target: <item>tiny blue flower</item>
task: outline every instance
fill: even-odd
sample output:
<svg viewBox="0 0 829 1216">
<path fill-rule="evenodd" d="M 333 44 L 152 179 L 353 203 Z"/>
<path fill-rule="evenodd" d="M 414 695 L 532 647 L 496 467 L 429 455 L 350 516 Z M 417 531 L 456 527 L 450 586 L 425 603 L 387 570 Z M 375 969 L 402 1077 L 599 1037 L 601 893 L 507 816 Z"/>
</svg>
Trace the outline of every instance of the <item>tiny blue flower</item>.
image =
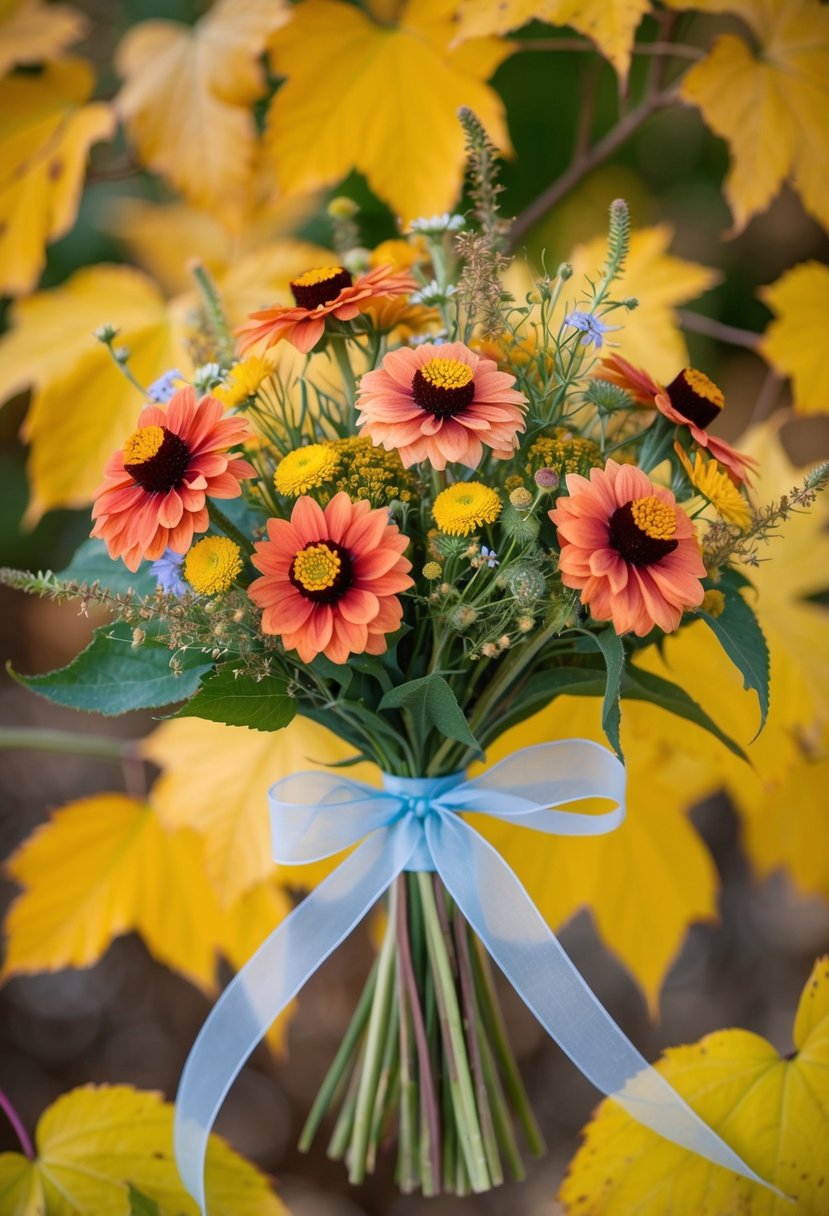
<svg viewBox="0 0 829 1216">
<path fill-rule="evenodd" d="M 152 563 L 151 572 L 156 577 L 158 586 L 164 593 L 179 596 L 183 596 L 189 589 L 188 585 L 181 576 L 181 569 L 185 555 L 176 553 L 168 548 L 161 557 Z"/>
<path fill-rule="evenodd" d="M 182 373 L 177 369 L 171 369 L 149 386 L 147 394 L 150 401 L 160 404 L 164 404 L 170 401 L 178 387 L 177 383 L 183 380 Z"/>
<path fill-rule="evenodd" d="M 488 567 L 493 568 L 499 565 L 496 552 L 494 550 L 490 550 L 486 545 L 481 545 L 481 556 L 485 560 Z"/>
<path fill-rule="evenodd" d="M 593 342 L 597 349 L 602 347 L 605 333 L 617 331 L 621 326 L 609 326 L 603 323 L 599 318 L 592 314 L 576 310 L 565 316 L 564 323 L 582 332 L 583 336 L 581 340 L 581 345 L 589 345 Z"/>
</svg>

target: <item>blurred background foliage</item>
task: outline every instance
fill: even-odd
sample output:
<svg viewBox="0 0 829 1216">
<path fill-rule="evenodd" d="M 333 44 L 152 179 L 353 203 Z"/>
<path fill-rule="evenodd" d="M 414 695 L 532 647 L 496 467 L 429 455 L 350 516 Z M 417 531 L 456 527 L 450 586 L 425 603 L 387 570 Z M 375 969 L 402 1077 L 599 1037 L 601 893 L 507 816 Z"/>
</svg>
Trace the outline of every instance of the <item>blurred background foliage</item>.
<svg viewBox="0 0 829 1216">
<path fill-rule="evenodd" d="M 696 107 L 681 100 L 643 114 L 588 172 L 589 154 L 655 94 L 675 87 L 683 72 L 725 34 L 774 57 L 788 51 L 789 22 L 800 19 L 801 42 L 829 69 L 825 8 L 813 0 L 735 0 L 732 5 L 702 1 L 646 11 L 626 81 L 580 32 L 534 19 L 489 52 L 491 70 L 478 71 L 504 105 L 512 148 L 503 165 L 503 213 L 519 217 L 519 255 L 552 269 L 602 232 L 610 199 L 628 198 L 636 230 L 658 227 L 657 250 L 642 261 L 635 287 L 644 307 L 664 300 L 674 337 L 727 393 L 722 433 L 733 441 L 749 427 L 766 464 L 765 498 L 787 492 L 803 465 L 829 453 L 829 405 L 820 339 L 826 327 L 826 233 L 788 183 L 737 232 L 723 189 L 731 155 Z M 814 956 L 829 948 L 829 829 L 824 813 L 829 695 L 825 606 L 829 572 L 825 509 L 821 509 L 775 550 L 773 570 L 760 576 L 769 607 L 764 623 L 787 658 L 771 691 L 786 707 L 756 746 L 750 777 L 708 743 L 630 710 L 628 751 L 641 824 L 592 865 L 557 846 L 548 857 L 523 858 L 535 894 L 596 992 L 647 1055 L 726 1025 L 748 1026 L 788 1052 L 793 1011 Z M 284 878 L 268 879 L 263 791 L 297 757 L 328 758 L 332 744 L 320 736 L 275 740 L 202 724 L 157 730 L 147 715 L 83 722 L 6 682 L 0 694 L 3 723 L 113 736 L 111 756 L 2 751 L 0 853 L 7 858 L 56 806 L 114 790 L 140 801 L 161 769 L 153 803 L 166 833 L 194 828 L 203 838 L 213 895 L 235 909 L 232 929 L 204 929 L 202 974 L 164 927 L 180 915 L 181 890 L 165 892 L 151 925 L 131 909 L 80 954 L 25 959 L 0 992 L 1 1081 L 29 1129 L 56 1096 L 85 1082 L 124 1082 L 173 1093 L 182 1061 L 207 1008 L 209 993 L 242 959 L 289 905 Z M 5 303 L 0 385 L 9 397 L 0 415 L 0 565 L 61 569 L 89 530 L 88 512 L 71 490 L 29 510 L 26 428 L 31 399 L 18 335 L 49 293 L 100 264 L 137 264 L 177 300 L 187 289 L 186 260 L 195 253 L 246 302 L 259 265 L 266 293 L 302 267 L 307 245 L 331 246 L 327 200 L 343 194 L 357 202 L 360 241 L 369 249 L 399 234 L 395 216 L 356 169 L 310 193 L 270 201 L 235 226 L 187 205 L 120 129 L 92 147 L 76 219 L 46 250 L 43 271 Z M 280 1193 L 298 1216 L 367 1216 L 459 1213 L 461 1201 L 396 1197 L 389 1162 L 374 1181 L 354 1192 L 319 1150 L 303 1161 L 292 1145 L 359 990 L 372 948 L 365 932 L 347 945 L 309 985 L 285 1043 L 284 1025 L 245 1071 L 218 1126 L 234 1145 L 281 1179 Z M 594 1097 L 509 993 L 505 993 L 511 1026 L 552 1150 L 525 1185 L 464 1201 L 465 1213 L 552 1213 L 562 1210 L 554 1196 Z M 94 99 L 109 103 L 122 85 L 116 65 L 125 36 L 150 18 L 196 24 L 211 8 L 194 0 L 77 0 L 71 51 L 95 67 Z M 63 665 L 86 643 L 92 624 L 70 607 L 1 591 L 1 649 L 18 671 L 37 672 Z M 789 307 L 793 364 L 822 374 L 794 391 L 757 346 L 773 315 L 759 290 L 802 263 L 815 263 L 816 289 Z M 724 724 L 750 742 L 753 725 L 737 681 L 724 681 L 731 703 L 694 649 L 678 638 L 663 658 L 723 701 Z M 455 5 L 436 0 L 374 0 L 364 6 L 375 21 L 450 30 Z M 258 130 L 264 131 L 270 96 L 285 87 L 261 49 L 254 54 L 267 89 L 253 104 Z M 33 325 L 28 364 L 47 366 L 64 338 Z M 352 5 L 304 0 L 296 7 L 335 27 Z M 418 125 L 397 96 L 377 99 L 388 128 Z M 440 178 L 446 139 L 426 124 L 416 162 L 434 152 Z M 573 723 L 573 706 L 564 704 L 534 726 L 542 738 Z M 116 299 L 102 291 L 100 323 L 121 324 L 130 286 Z M 527 208 L 570 175 L 574 182 L 530 225 Z M 642 53 L 647 44 L 671 41 L 700 51 L 682 58 Z M 0 118 L 0 141 L 22 138 L 8 100 Z M 0 5 L 1 22 L 43 7 L 35 0 Z M 221 899 L 229 855 L 233 898 L 248 892 L 248 911 Z M 499 8 L 471 0 L 461 14 L 474 25 Z M 555 5 L 512 4 L 521 17 L 544 16 Z M 826 131 L 812 147 L 816 170 L 829 159 Z M 768 159 L 788 137 L 769 120 Z M 291 16 L 291 6 L 271 0 L 274 30 Z M 51 403 L 72 422 L 72 387 Z M 24 61 L 13 80 L 37 81 L 41 69 Z M 578 707 L 584 734 L 597 730 L 590 706 Z M 93 398 L 80 404 L 107 419 L 110 402 Z M 47 23 L 59 22 L 65 5 L 45 5 Z M 137 393 L 118 405 L 124 417 L 141 404 Z M 17 1147 L 10 1130 L 0 1124 L 0 1147 Z M 258 843 L 253 865 L 244 850 L 250 835 Z M 48 482 L 51 450 L 36 476 Z M 353 161 L 363 135 L 355 125 Z M 232 21 L 245 6 L 230 0 Z"/>
</svg>

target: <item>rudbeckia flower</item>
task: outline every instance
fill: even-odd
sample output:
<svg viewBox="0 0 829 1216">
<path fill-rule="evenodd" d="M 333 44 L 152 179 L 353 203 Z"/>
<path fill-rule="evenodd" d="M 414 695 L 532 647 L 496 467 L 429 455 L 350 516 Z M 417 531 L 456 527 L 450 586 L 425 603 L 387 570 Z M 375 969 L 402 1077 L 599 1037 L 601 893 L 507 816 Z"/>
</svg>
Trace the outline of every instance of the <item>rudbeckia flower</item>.
<svg viewBox="0 0 829 1216">
<path fill-rule="evenodd" d="M 653 484 L 642 470 L 609 460 L 604 469 L 592 468 L 589 479 L 573 473 L 566 476 L 568 494 L 559 498 L 555 509 L 548 513 L 557 529 L 561 547 L 560 568 L 563 585 L 581 591 L 581 599 L 596 620 L 611 621 L 618 634 L 647 635 L 655 625 L 670 633 L 678 627 L 684 610 L 701 604 L 705 592 L 700 581 L 706 574 L 692 523 L 669 490 Z"/>
<path fill-rule="evenodd" d="M 524 430 L 525 396 L 514 388 L 515 377 L 498 370 L 495 361 L 481 357 L 459 342 L 397 349 L 386 355 L 381 366 L 362 377 L 357 405 L 361 412 L 357 420 L 362 434 L 370 436 L 375 445 L 398 451 L 405 467 L 427 460 L 439 471 L 454 461 L 476 469 L 482 458 L 484 444 L 499 458 L 510 458 L 518 446 L 518 434 Z"/>
<path fill-rule="evenodd" d="M 387 648 L 386 635 L 399 628 L 403 610 L 397 594 L 412 585 L 410 562 L 402 555 L 410 540 L 389 522 L 386 508 L 372 509 L 365 499 L 354 503 L 345 492 L 337 493 L 324 509 L 310 497 L 303 496 L 295 502 L 290 520 L 269 519 L 267 540 L 256 544 L 252 562 L 263 574 L 248 587 L 251 600 L 262 609 L 262 628 L 265 633 L 280 636 L 286 649 L 297 651 L 302 662 L 309 663 L 322 652 L 334 663 L 345 663 L 351 654 L 382 654 Z"/>
<path fill-rule="evenodd" d="M 309 270 L 290 282 L 290 289 L 295 301 L 295 307 L 276 305 L 256 311 L 237 332 L 241 353 L 264 340 L 266 349 L 286 338 L 299 352 L 308 353 L 318 342 L 324 334 L 326 319 L 330 316 L 340 321 L 351 321 L 378 300 L 407 295 L 417 287 L 415 280 L 406 272 L 383 266 L 369 271 L 355 280 L 346 268 L 339 266 L 327 266 Z"/>
<path fill-rule="evenodd" d="M 231 447 L 251 437 L 247 422 L 239 416 L 228 416 L 221 403 L 208 395 L 197 400 L 192 386 L 175 393 L 166 408 L 155 405 L 142 410 L 136 429 L 105 466 L 105 479 L 95 492 L 92 515 L 95 522 L 91 535 L 105 540 L 110 557 L 119 558 L 134 572 L 143 558 L 157 559 L 168 549 L 176 553 L 186 553 L 196 533 L 207 531 L 209 519 L 206 501 L 208 497 L 227 499 L 241 495 L 241 480 L 255 476 L 255 470 L 247 461 L 227 454 Z"/>
<path fill-rule="evenodd" d="M 601 363 L 596 375 L 628 391 L 636 402 L 649 408 L 655 408 L 676 425 L 688 427 L 692 438 L 699 447 L 707 450 L 711 456 L 727 469 L 731 477 L 738 483 L 747 482 L 756 467 L 756 461 L 740 453 L 725 441 L 708 433 L 707 428 L 719 415 L 724 405 L 724 398 L 720 389 L 703 373 L 691 368 L 684 368 L 667 387 L 661 386 L 642 369 L 637 369 L 621 356 L 614 354 Z"/>
</svg>

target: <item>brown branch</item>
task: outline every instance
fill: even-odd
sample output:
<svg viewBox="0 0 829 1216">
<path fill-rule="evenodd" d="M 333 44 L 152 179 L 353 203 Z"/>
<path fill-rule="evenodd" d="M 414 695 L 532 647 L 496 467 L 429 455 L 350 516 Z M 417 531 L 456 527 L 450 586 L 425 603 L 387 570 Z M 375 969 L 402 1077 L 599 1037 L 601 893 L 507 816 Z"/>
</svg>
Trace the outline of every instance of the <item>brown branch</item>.
<svg viewBox="0 0 829 1216">
<path fill-rule="evenodd" d="M 755 332 L 725 324 L 715 319 L 692 311 L 682 309 L 677 312 L 678 320 L 683 328 L 711 337 L 731 345 L 735 345 L 752 350 L 756 350 L 762 337 Z"/>
</svg>

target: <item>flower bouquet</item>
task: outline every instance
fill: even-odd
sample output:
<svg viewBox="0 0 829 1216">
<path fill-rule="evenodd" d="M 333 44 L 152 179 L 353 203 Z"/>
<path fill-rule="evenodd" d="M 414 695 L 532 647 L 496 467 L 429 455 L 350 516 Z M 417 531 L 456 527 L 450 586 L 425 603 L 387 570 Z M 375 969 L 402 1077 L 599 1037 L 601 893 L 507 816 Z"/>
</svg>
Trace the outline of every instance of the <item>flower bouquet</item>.
<svg viewBox="0 0 829 1216">
<path fill-rule="evenodd" d="M 613 295 L 629 243 L 627 207 L 612 203 L 606 263 L 582 283 L 565 264 L 518 299 L 506 290 L 508 226 L 499 215 L 492 147 L 474 116 L 464 114 L 474 215 L 420 220 L 378 260 L 359 248 L 347 206 L 332 206 L 338 262 L 312 268 L 292 281 L 293 304 L 262 307 L 232 336 L 210 279 L 197 267 L 204 303 L 192 337 L 202 362 L 189 381 L 175 370 L 147 390 L 150 402 L 106 468 L 94 502 L 92 535 L 63 576 L 5 573 L 6 581 L 31 591 L 103 606 L 116 618 L 67 672 L 23 681 L 47 695 L 73 681 L 110 691 L 127 679 L 140 687 L 145 707 L 185 701 L 179 712 L 266 731 L 284 728 L 297 713 L 330 727 L 379 773 L 376 787 L 353 781 L 342 767 L 278 780 L 270 795 L 275 858 L 287 864 L 318 860 L 357 846 L 288 917 L 225 991 L 190 1056 L 179 1095 L 177 1150 L 184 1178 L 204 1208 L 202 1169 L 208 1130 L 233 1079 L 275 1016 L 387 892 L 382 943 L 352 1020 L 301 1133 L 305 1148 L 332 1118 L 329 1151 L 358 1183 L 392 1150 L 401 1191 L 476 1193 L 523 1174 L 522 1151 L 539 1155 L 544 1147 L 505 1034 L 489 960 L 491 956 L 560 1045 L 597 1086 L 662 1135 L 756 1180 L 755 1176 L 643 1060 L 590 992 L 503 859 L 461 812 L 479 812 L 517 829 L 588 835 L 614 830 L 625 814 L 619 727 L 622 699 L 648 700 L 711 731 L 731 750 L 740 749 L 681 687 L 637 665 L 638 653 L 698 617 L 707 622 L 766 710 L 769 662 L 743 573 L 782 515 L 809 502 L 828 477 L 821 468 L 789 499 L 759 509 L 750 499 L 752 462 L 708 430 L 724 405 L 721 392 L 702 372 L 686 367 L 666 386 L 612 352 L 612 336 L 637 301 Z M 576 739 L 528 748 L 470 777 L 496 739 L 562 694 L 603 697 L 603 723 L 611 750 Z M 129 358 L 109 327 L 98 334 L 129 376 Z"/>
</svg>

